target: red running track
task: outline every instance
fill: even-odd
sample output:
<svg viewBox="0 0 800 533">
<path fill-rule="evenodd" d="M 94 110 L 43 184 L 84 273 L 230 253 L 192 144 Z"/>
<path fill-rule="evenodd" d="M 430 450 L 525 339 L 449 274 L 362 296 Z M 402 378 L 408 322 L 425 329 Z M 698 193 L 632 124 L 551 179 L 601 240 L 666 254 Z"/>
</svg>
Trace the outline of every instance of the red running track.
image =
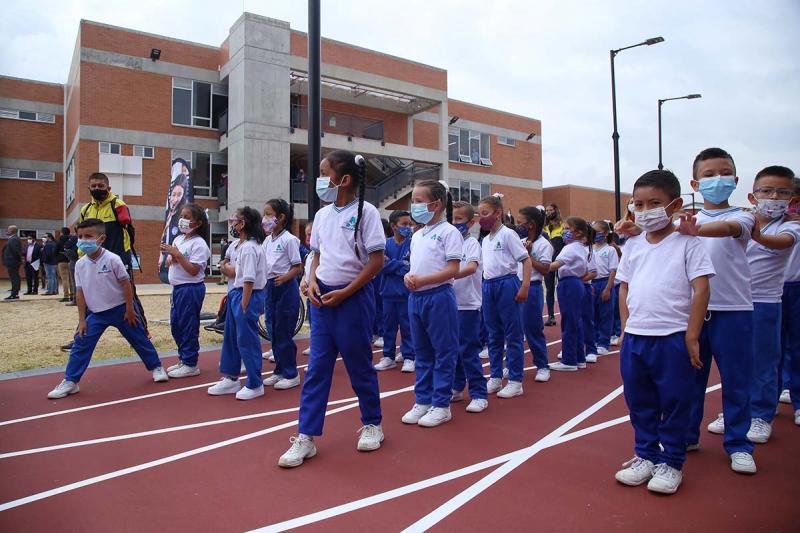
<svg viewBox="0 0 800 533">
<path fill-rule="evenodd" d="M 62 378 L 56 374 L 0 381 L 0 531 L 244 531 L 270 526 L 277 530 L 298 527 L 324 531 L 377 530 L 484 530 L 490 527 L 513 531 L 595 531 L 647 529 L 651 531 L 799 531 L 800 517 L 795 480 L 800 479 L 800 429 L 792 424 L 790 406 L 781 405 L 770 443 L 756 448 L 758 475 L 747 477 L 731 472 L 719 436 L 703 433 L 700 451 L 689 455 L 680 492 L 670 498 L 651 494 L 644 487 L 621 487 L 612 477 L 622 462 L 632 456 L 632 434 L 620 388 L 617 354 L 609 355 L 582 372 L 554 374 L 550 383 L 534 383 L 531 369 L 526 372 L 524 395 L 507 401 L 491 397 L 489 410 L 480 414 L 465 413 L 465 403 L 453 404 L 454 421 L 436 429 L 402 425 L 399 418 L 413 403 L 413 376 L 394 370 L 380 373 L 386 440 L 380 451 L 365 454 L 357 451 L 358 408 L 342 364 L 337 362 L 324 436 L 317 440 L 319 454 L 300 468 L 284 471 L 275 464 L 295 432 L 300 390 L 268 391 L 265 397 L 246 402 L 206 395 L 205 387 L 217 379 L 218 351 L 201 354 L 202 376 L 155 385 L 139 362 L 91 368 L 84 377 L 79 394 L 55 402 L 44 395 Z M 720 390 L 707 394 L 705 423 L 720 411 Z M 557 328 L 546 328 L 551 362 L 560 348 Z M 716 371 L 709 385 L 719 383 Z M 298 351 L 308 345 L 299 340 Z"/>
</svg>

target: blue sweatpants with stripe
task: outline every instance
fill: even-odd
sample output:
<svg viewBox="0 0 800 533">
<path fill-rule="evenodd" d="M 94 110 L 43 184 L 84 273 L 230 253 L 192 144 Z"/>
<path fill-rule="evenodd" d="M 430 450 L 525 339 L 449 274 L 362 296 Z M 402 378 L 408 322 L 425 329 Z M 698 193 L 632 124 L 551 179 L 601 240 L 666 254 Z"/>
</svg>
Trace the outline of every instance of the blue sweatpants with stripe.
<svg viewBox="0 0 800 533">
<path fill-rule="evenodd" d="M 401 338 L 400 350 L 404 359 L 415 360 L 415 354 L 412 341 L 409 317 L 408 298 L 384 298 L 382 303 L 383 307 L 383 336 L 384 340 L 383 357 L 394 358 L 395 356 L 397 332 L 399 327 Z"/>
<path fill-rule="evenodd" d="M 751 390 L 751 416 L 771 423 L 774 418 L 780 392 L 779 378 L 781 355 L 781 303 L 765 303 L 755 302 L 753 314 L 753 376 Z"/>
<path fill-rule="evenodd" d="M 621 337 L 621 320 L 619 310 L 619 289 L 620 285 L 615 284 L 612 291 L 613 301 L 612 305 L 613 309 L 613 318 L 612 335 L 617 337 Z"/>
<path fill-rule="evenodd" d="M 199 351 L 199 338 L 200 316 L 206 290 L 204 282 L 174 285 L 171 299 L 170 320 L 171 331 L 178 350 L 180 360 L 184 365 L 193 366 L 198 365 Z"/>
<path fill-rule="evenodd" d="M 270 333 L 276 366 L 273 373 L 287 379 L 294 379 L 298 374 L 296 361 L 297 353 L 297 347 L 293 339 L 294 331 L 299 313 L 300 299 L 298 281 L 294 278 L 276 287 L 274 278 L 269 280 L 266 287 L 265 310 L 265 320 L 270 326 Z"/>
<path fill-rule="evenodd" d="M 753 445 L 746 436 L 751 424 L 751 390 L 753 375 L 753 311 L 709 311 L 700 336 L 700 355 L 703 366 L 696 374 L 691 394 L 692 402 L 689 430 L 686 441 L 690 444 L 698 443 L 703 416 L 704 404 L 713 355 L 720 373 L 722 388 L 722 405 L 725 422 L 724 447 L 729 455 L 736 452 L 752 453 Z"/>
<path fill-rule="evenodd" d="M 594 305 L 595 297 L 593 287 L 591 283 L 584 283 L 584 295 L 582 309 L 582 320 L 583 328 L 584 348 L 585 354 L 596 354 L 594 311 Z"/>
<path fill-rule="evenodd" d="M 557 289 L 558 300 L 561 317 L 560 323 L 562 336 L 562 364 L 575 366 L 580 362 L 585 362 L 584 339 L 582 313 L 585 291 L 582 280 L 574 276 L 559 278 Z"/>
<path fill-rule="evenodd" d="M 663 463 L 680 470 L 685 460 L 689 417 L 691 402 L 690 394 L 696 372 L 691 364 L 685 341 L 685 331 L 665 336 L 645 336 L 630 334 L 624 336 L 620 354 L 620 365 L 624 388 L 624 394 L 635 436 L 635 454 L 642 459 L 650 460 L 655 464 Z M 663 452 L 659 447 L 659 442 L 663 447 Z"/>
<path fill-rule="evenodd" d="M 606 349 L 610 348 L 610 337 L 612 333 L 614 317 L 613 314 L 613 304 L 614 306 L 613 294 L 610 294 L 608 301 L 603 301 L 602 294 L 605 289 L 608 282 L 608 278 L 592 279 L 592 286 L 594 289 L 594 311 L 595 337 L 595 343 L 598 348 L 602 347 Z"/>
<path fill-rule="evenodd" d="M 504 343 L 506 347 L 506 360 L 509 372 L 508 380 L 522 383 L 524 366 L 523 353 L 523 331 L 520 306 L 515 299 L 521 284 L 515 273 L 504 276 L 484 281 L 482 287 L 482 310 L 488 333 L 488 347 L 490 363 L 490 378 L 502 378 Z"/>
<path fill-rule="evenodd" d="M 302 389 L 299 416 L 299 433 L 311 436 L 322 435 L 325 416 L 336 359 L 340 353 L 354 390 L 358 398 L 362 425 L 379 425 L 382 419 L 378 378 L 372 362 L 372 328 L 375 318 L 375 294 L 371 284 L 367 284 L 337 306 L 333 307 L 325 306 L 314 308 L 311 314 L 311 351 Z M 329 286 L 317 279 L 322 295 L 344 286 Z"/>
<path fill-rule="evenodd" d="M 483 373 L 483 369 L 479 354 L 482 348 L 479 332 L 481 315 L 480 309 L 477 310 L 458 310 L 458 332 L 459 344 L 458 359 L 456 363 L 452 388 L 455 391 L 462 391 L 467 383 L 469 384 L 469 395 L 471 399 L 487 399 L 487 381 Z"/>
<path fill-rule="evenodd" d="M 534 363 L 537 369 L 548 369 L 548 364 L 547 349 L 544 331 L 544 324 L 542 316 L 544 301 L 543 289 L 541 280 L 531 282 L 527 300 L 521 307 L 521 318 L 523 323 L 524 333 L 530 350 L 532 354 Z"/>
<path fill-rule="evenodd" d="M 242 309 L 243 288 L 235 288 L 228 292 L 226 317 L 224 328 L 223 343 L 220 356 L 220 373 L 230 377 L 238 377 L 243 362 L 247 373 L 246 388 L 255 389 L 263 385 L 261 341 L 258 331 L 258 320 L 264 307 L 265 293 L 264 289 L 252 290 L 246 311 Z"/>
<path fill-rule="evenodd" d="M 782 389 L 789 389 L 794 410 L 800 409 L 800 281 L 785 282 L 782 300 L 782 353 L 783 357 L 782 370 Z"/>
<path fill-rule="evenodd" d="M 409 315 L 416 358 L 415 369 L 416 374 L 415 385 L 416 404 L 438 407 L 449 407 L 459 346 L 458 339 L 459 332 L 458 315 L 455 293 L 451 285 L 447 284 L 437 287 L 412 293 L 409 299 Z"/>
<path fill-rule="evenodd" d="M 86 320 L 87 328 L 85 335 L 75 334 L 74 341 L 66 368 L 64 379 L 78 383 L 88 366 L 97 343 L 104 332 L 110 325 L 118 330 L 140 357 L 149 371 L 161 366 L 159 356 L 152 343 L 147 336 L 140 316 L 135 326 L 130 325 L 124 318 L 126 306 L 123 304 L 107 310 L 95 313 L 87 310 Z"/>
</svg>

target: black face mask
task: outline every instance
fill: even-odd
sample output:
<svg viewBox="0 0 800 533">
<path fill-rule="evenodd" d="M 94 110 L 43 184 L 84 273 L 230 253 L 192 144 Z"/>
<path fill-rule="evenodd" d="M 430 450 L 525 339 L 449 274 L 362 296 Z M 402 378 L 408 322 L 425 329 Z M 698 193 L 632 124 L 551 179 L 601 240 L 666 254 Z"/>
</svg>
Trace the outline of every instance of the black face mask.
<svg viewBox="0 0 800 533">
<path fill-rule="evenodd" d="M 548 220 L 554 220 L 556 217 L 556 213 L 550 213 L 552 214 L 547 214 L 546 216 Z"/>
<path fill-rule="evenodd" d="M 108 194 L 107 190 L 98 189 L 94 189 L 90 191 L 91 196 L 97 201 L 101 201 L 107 198 Z"/>
</svg>

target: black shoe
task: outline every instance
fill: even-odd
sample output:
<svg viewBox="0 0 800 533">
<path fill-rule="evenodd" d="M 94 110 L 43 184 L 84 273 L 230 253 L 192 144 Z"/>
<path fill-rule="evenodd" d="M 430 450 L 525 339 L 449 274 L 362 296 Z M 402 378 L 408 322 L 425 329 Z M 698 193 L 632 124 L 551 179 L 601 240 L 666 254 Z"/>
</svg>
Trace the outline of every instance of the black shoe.
<svg viewBox="0 0 800 533">
<path fill-rule="evenodd" d="M 74 342 L 75 341 L 70 341 L 70 342 L 60 347 L 61 351 L 66 352 L 70 352 L 73 346 Z"/>
<path fill-rule="evenodd" d="M 33 291 L 29 290 L 30 291 L 27 291 L 23 294 L 25 295 L 29 295 L 33 294 Z"/>
<path fill-rule="evenodd" d="M 38 295 L 38 290 L 37 290 L 35 291 L 34 291 L 31 293 L 29 294 L 34 295 Z"/>
<path fill-rule="evenodd" d="M 77 306 L 76 300 L 72 299 L 67 303 L 66 302 L 65 306 Z"/>
<path fill-rule="evenodd" d="M 58 300 L 60 302 L 69 302 L 71 299 L 68 297 L 64 297 Z"/>
<path fill-rule="evenodd" d="M 556 321 L 554 317 L 550 317 L 552 318 L 549 318 L 545 325 L 548 326 L 556 326 Z"/>
<path fill-rule="evenodd" d="M 16 294 L 12 294 L 5 298 L 3 299 L 5 300 L 19 300 L 19 296 Z"/>
</svg>

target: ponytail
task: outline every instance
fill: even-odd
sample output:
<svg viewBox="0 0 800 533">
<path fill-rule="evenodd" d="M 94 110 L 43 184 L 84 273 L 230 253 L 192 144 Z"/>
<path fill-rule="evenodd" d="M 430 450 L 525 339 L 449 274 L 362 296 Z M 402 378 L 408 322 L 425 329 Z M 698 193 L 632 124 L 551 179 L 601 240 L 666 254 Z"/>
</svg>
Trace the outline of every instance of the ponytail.
<svg viewBox="0 0 800 533">
<path fill-rule="evenodd" d="M 361 258 L 358 246 L 358 236 L 363 209 L 365 194 L 366 170 L 366 162 L 362 155 L 356 155 L 354 158 L 357 169 L 358 191 L 358 203 L 356 220 L 354 228 L 354 241 L 355 251 L 358 258 Z"/>
</svg>

